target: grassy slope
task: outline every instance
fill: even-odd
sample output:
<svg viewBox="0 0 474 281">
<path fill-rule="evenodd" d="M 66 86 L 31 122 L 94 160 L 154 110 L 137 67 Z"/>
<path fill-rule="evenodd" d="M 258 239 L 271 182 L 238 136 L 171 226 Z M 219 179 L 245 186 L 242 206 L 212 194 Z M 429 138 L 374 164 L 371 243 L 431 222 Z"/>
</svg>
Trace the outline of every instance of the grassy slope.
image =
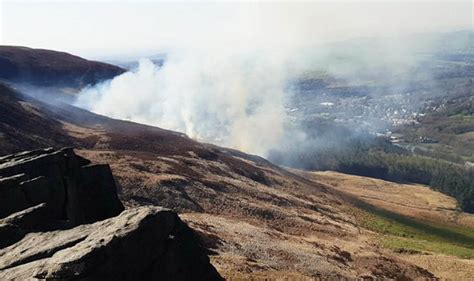
<svg viewBox="0 0 474 281">
<path fill-rule="evenodd" d="M 404 216 L 363 203 L 357 204 L 361 211 L 357 212 L 356 216 L 361 226 L 375 232 L 383 235 L 379 236 L 382 245 L 397 252 L 403 252 L 412 253 L 423 252 L 438 253 L 455 256 L 463 258 L 474 258 L 474 229 L 461 226 L 456 226 L 420 220 Z"/>
<path fill-rule="evenodd" d="M 352 201 L 355 207 L 354 214 L 357 221 L 360 226 L 376 233 L 377 238 L 380 245 L 400 253 L 417 254 L 423 253 L 442 254 L 468 259 L 474 259 L 474 232 L 473 215 L 461 212 L 455 208 L 454 199 L 420 185 L 400 184 L 381 180 L 332 172 L 303 172 L 303 174 L 312 178 L 319 182 L 327 184 L 337 190 L 349 195 L 348 199 Z"/>
</svg>

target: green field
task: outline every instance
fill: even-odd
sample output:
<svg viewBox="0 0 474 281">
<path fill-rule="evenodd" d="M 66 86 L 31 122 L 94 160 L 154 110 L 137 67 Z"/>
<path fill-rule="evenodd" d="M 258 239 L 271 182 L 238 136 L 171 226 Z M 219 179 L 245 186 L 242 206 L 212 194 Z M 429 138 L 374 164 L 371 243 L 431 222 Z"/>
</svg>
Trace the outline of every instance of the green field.
<svg viewBox="0 0 474 281">
<path fill-rule="evenodd" d="M 398 252 L 416 253 L 420 252 L 431 253 L 438 253 L 455 256 L 463 258 L 474 258 L 474 229 L 460 226 L 454 226 L 419 220 L 396 214 L 389 211 L 379 209 L 367 204 L 358 202 L 357 206 L 363 210 L 358 216 L 358 220 L 362 227 L 380 234 L 380 241 L 382 246 L 386 247 Z"/>
</svg>

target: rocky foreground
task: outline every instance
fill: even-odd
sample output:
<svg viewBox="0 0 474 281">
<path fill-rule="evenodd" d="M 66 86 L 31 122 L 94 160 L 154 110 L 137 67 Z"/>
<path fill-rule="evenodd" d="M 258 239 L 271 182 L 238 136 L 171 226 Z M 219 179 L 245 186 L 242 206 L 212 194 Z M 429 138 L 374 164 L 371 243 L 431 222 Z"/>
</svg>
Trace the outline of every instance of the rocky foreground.
<svg viewBox="0 0 474 281">
<path fill-rule="evenodd" d="M 30 279 L 73 280 L 217 280 L 221 279 L 214 267 L 210 264 L 206 249 L 201 247 L 199 239 L 194 233 L 178 216 L 175 212 L 159 207 L 144 207 L 132 208 L 125 211 L 117 195 L 115 183 L 109 165 L 93 165 L 87 160 L 76 155 L 72 149 L 53 150 L 45 149 L 14 154 L 0 158 L 0 280 L 25 280 Z"/>
</svg>

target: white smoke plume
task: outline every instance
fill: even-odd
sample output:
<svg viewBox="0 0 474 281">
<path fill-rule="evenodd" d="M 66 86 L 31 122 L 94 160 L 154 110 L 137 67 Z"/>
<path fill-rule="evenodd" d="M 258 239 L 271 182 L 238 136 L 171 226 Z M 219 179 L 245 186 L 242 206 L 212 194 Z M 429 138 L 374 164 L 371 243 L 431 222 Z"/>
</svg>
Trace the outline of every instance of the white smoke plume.
<svg viewBox="0 0 474 281">
<path fill-rule="evenodd" d="M 160 68 L 147 59 L 141 59 L 138 68 L 94 87 L 84 89 L 75 104 L 99 114 L 156 126 L 185 133 L 189 136 L 198 140 L 234 148 L 248 152 L 263 155 L 278 143 L 284 131 L 286 117 L 284 105 L 289 93 L 284 91 L 287 75 L 280 58 L 267 54 L 251 55 L 217 52 L 197 52 L 195 50 L 191 53 L 170 54 L 164 65 Z"/>
</svg>

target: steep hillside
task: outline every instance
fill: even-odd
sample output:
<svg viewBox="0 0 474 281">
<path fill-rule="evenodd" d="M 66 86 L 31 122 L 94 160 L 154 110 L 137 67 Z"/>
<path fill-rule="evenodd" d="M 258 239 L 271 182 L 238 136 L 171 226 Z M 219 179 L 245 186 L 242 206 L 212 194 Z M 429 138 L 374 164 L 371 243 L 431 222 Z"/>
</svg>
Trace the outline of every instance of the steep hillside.
<svg viewBox="0 0 474 281">
<path fill-rule="evenodd" d="M 48 115 L 42 110 L 32 103 L 27 101 L 32 99 L 21 94 L 4 84 L 0 83 L 0 153 L 3 154 L 24 150 L 52 146 L 65 146 L 74 144 L 74 142 L 63 128 L 61 122 Z M 38 100 L 36 104 L 41 104 Z"/>
</svg>

